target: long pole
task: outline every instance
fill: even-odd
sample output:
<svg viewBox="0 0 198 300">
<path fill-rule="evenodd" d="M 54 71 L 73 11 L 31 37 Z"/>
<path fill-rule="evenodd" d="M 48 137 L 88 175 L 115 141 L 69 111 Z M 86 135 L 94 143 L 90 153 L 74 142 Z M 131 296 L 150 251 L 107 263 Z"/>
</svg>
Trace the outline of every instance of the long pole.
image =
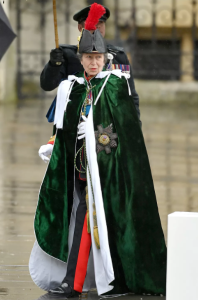
<svg viewBox="0 0 198 300">
<path fill-rule="evenodd" d="M 16 9 L 17 15 L 16 17 L 17 21 L 17 56 L 17 95 L 20 101 L 21 99 L 22 101 L 22 85 L 21 62 L 21 0 L 17 0 L 17 11 Z"/>
<path fill-rule="evenodd" d="M 56 2 L 56 0 L 53 0 L 53 10 L 54 20 L 54 24 L 55 38 L 56 48 L 59 48 L 59 42 L 58 33 L 57 18 Z"/>
</svg>

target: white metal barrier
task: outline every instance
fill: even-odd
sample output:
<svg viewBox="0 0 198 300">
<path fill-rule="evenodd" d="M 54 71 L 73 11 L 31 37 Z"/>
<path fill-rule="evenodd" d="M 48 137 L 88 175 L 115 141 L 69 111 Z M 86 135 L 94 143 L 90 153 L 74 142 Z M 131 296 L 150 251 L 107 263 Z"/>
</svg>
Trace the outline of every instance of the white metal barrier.
<svg viewBox="0 0 198 300">
<path fill-rule="evenodd" d="M 198 213 L 179 212 L 175 212 L 168 216 L 168 251 L 167 274 L 167 300 L 198 300 Z"/>
</svg>

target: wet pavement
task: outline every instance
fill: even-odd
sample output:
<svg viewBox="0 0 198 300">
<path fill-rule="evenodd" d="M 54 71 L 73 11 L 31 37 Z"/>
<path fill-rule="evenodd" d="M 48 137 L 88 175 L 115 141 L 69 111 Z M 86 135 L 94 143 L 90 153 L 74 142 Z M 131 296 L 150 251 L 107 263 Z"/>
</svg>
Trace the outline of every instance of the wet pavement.
<svg viewBox="0 0 198 300">
<path fill-rule="evenodd" d="M 47 123 L 45 115 L 51 101 L 36 101 L 24 102 L 19 107 L 11 106 L 0 106 L 0 227 L 0 300 L 53 300 L 58 298 L 47 294 L 35 286 L 29 275 L 28 266 L 29 257 L 34 241 L 33 220 L 36 207 L 39 188 L 47 165 L 40 159 L 37 153 L 40 146 L 48 141 L 52 131 L 52 125 Z M 163 228 L 166 236 L 167 232 L 167 215 L 174 211 L 198 211 L 198 128 L 198 107 L 168 106 L 143 105 L 141 109 L 143 125 L 143 129 L 151 165 Z M 158 297 L 134 296 L 123 296 L 127 300 L 131 298 L 135 300 L 140 299 L 158 299 Z M 92 293 L 88 295 L 89 299 L 99 299 L 96 294 Z"/>
</svg>

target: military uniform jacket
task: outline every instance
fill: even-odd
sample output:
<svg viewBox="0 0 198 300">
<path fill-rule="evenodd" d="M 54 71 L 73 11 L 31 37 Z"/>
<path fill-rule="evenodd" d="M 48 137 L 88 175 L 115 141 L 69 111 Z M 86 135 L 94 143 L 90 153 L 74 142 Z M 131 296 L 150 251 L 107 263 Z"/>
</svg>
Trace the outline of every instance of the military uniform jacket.
<svg viewBox="0 0 198 300">
<path fill-rule="evenodd" d="M 77 46 L 73 45 L 59 45 L 63 50 L 65 62 L 60 66 L 53 66 L 49 61 L 46 65 L 41 74 L 40 81 L 41 88 L 46 91 L 52 91 L 53 89 L 57 88 L 61 81 L 68 78 L 68 76 L 84 70 L 79 60 L 76 55 L 77 51 Z M 108 52 L 114 55 L 113 64 L 117 64 L 128 65 L 130 66 L 130 76 L 129 83 L 131 91 L 138 116 L 140 120 L 139 97 L 135 89 L 132 71 L 128 58 L 123 49 L 123 48 L 111 45 L 107 45 Z"/>
</svg>

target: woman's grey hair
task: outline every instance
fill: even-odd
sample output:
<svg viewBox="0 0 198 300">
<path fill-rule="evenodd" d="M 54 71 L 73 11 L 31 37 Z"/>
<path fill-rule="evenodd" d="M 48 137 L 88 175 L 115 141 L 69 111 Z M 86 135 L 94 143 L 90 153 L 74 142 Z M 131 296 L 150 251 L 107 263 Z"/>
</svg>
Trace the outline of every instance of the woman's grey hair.
<svg viewBox="0 0 198 300">
<path fill-rule="evenodd" d="M 104 61 L 106 65 L 108 58 L 108 56 L 107 58 L 108 53 L 102 53 L 100 54 L 104 54 Z M 86 54 L 84 53 L 77 53 L 77 56 L 80 61 L 82 60 L 82 58 L 83 54 Z"/>
</svg>

